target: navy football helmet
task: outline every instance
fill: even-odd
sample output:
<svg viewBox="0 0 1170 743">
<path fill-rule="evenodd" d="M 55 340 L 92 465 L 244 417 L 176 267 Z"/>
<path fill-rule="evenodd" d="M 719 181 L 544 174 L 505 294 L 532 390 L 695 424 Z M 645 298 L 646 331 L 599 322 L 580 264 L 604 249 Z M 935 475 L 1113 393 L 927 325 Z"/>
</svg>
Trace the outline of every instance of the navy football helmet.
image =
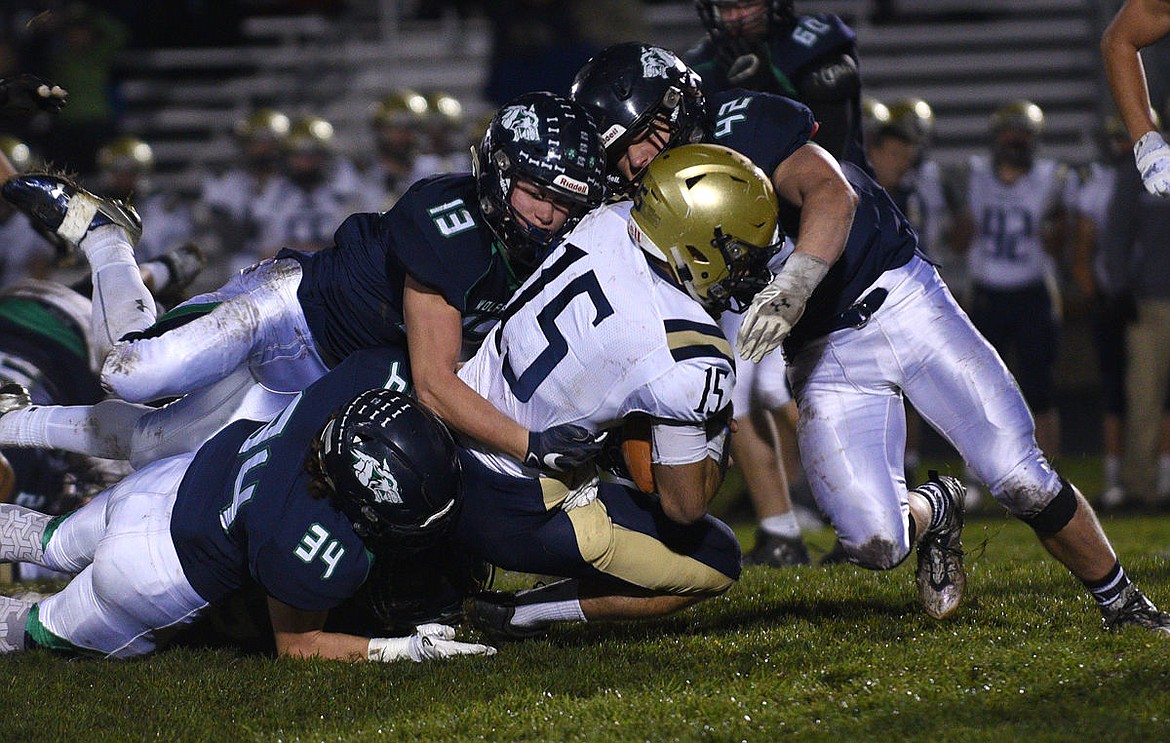
<svg viewBox="0 0 1170 743">
<path fill-rule="evenodd" d="M 610 46 L 589 60 L 577 73 L 571 87 L 570 96 L 587 109 L 600 129 L 607 154 L 607 179 L 613 192 L 631 195 L 634 185 L 618 172 L 616 165 L 632 141 L 641 135 L 657 120 L 666 126 L 669 137 L 667 147 L 696 142 L 703 137 L 702 125 L 706 114 L 705 99 L 701 89 L 701 78 L 673 53 L 661 47 L 632 42 Z"/>
<path fill-rule="evenodd" d="M 331 417 L 319 435 L 317 463 L 339 509 L 350 519 L 354 529 L 372 551 L 398 552 L 423 550 L 450 532 L 462 502 L 463 488 L 461 468 L 455 443 L 446 427 L 430 412 L 404 393 L 376 388 L 360 394 Z"/>
<path fill-rule="evenodd" d="M 703 26 L 714 44 L 719 45 L 728 41 L 728 30 L 722 16 L 722 7 L 745 4 L 745 0 L 695 0 L 695 6 Z M 763 5 L 767 14 L 767 27 L 769 36 L 774 36 L 791 29 L 796 25 L 796 17 L 793 0 L 763 0 Z"/>
<path fill-rule="evenodd" d="M 529 269 L 535 267 L 562 236 L 572 229 L 589 210 L 601 204 L 605 198 L 605 150 L 596 127 L 585 109 L 567 98 L 546 92 L 535 92 L 521 95 L 500 108 L 492 118 L 479 146 L 472 149 L 480 208 L 486 222 L 503 244 L 511 261 Z M 573 205 L 569 217 L 562 229 L 550 232 L 530 224 L 516 212 L 511 203 L 512 192 L 518 178 L 528 181 Z"/>
</svg>

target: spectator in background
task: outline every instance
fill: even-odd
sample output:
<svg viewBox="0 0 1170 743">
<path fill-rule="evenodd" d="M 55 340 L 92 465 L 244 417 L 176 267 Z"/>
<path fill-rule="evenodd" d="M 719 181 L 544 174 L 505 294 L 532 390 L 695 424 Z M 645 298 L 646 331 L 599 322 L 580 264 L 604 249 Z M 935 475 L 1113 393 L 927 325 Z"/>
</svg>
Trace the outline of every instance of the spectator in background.
<svg viewBox="0 0 1170 743">
<path fill-rule="evenodd" d="M 117 134 L 116 83 L 114 72 L 115 57 L 128 42 L 129 30 L 121 21 L 100 9 L 83 3 L 73 3 L 62 7 L 55 7 L 36 17 L 31 27 L 30 52 L 33 63 L 59 85 L 69 91 L 69 105 L 55 117 L 44 147 L 44 155 L 57 166 L 91 175 L 95 167 L 95 154 L 99 147 Z"/>
<path fill-rule="evenodd" d="M 1129 324 L 1125 327 L 1126 363 L 1125 383 L 1126 415 L 1121 480 L 1126 499 L 1147 506 L 1167 507 L 1170 492 L 1160 492 L 1158 485 L 1158 460 L 1160 425 L 1170 379 L 1170 252 L 1167 248 L 1167 237 L 1170 233 L 1170 202 L 1147 192 L 1138 173 L 1128 167 L 1118 170 L 1115 189 L 1106 219 L 1106 228 L 1099 237 L 1105 263 L 1105 276 L 1115 295 L 1130 301 Z"/>
<path fill-rule="evenodd" d="M 586 41 L 576 19 L 591 5 L 580 0 L 496 0 L 484 5 L 492 30 L 492 50 L 484 96 L 498 106 L 523 93 L 543 90 L 566 94 L 576 72 L 601 47 Z"/>
<path fill-rule="evenodd" d="M 990 154 L 972 156 L 962 177 L 957 195 L 963 205 L 954 222 L 955 249 L 967 255 L 972 288 L 969 313 L 975 326 L 1010 365 L 1035 419 L 1037 443 L 1050 461 L 1058 458 L 1060 441 L 1059 419 L 1053 393 L 1053 372 L 1058 353 L 1061 312 L 1060 298 L 1055 283 L 1057 264 L 1067 238 L 1067 169 L 1052 160 L 1035 156 L 1044 121 L 1042 109 L 1027 100 L 1017 100 L 999 107 L 989 120 Z M 968 480 L 968 506 L 976 505 L 980 496 L 973 480 Z"/>
</svg>

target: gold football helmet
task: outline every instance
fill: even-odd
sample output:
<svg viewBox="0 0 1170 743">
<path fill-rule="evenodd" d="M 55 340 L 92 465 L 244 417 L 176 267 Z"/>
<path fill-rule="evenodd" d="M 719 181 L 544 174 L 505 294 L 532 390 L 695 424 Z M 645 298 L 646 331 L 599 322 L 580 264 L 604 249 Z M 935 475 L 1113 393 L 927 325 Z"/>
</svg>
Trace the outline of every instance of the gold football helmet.
<svg viewBox="0 0 1170 743">
<path fill-rule="evenodd" d="M 24 173 L 31 169 L 33 162 L 33 157 L 30 149 L 27 144 L 13 136 L 5 135 L 0 135 L 0 150 L 7 158 L 15 170 L 19 173 Z"/>
<path fill-rule="evenodd" d="M 709 144 L 690 144 L 664 151 L 650 164 L 635 195 L 628 228 L 632 239 L 645 252 L 667 265 L 677 282 L 709 311 L 742 310 L 771 278 L 767 263 L 783 244 L 777 221 L 778 202 L 769 178 L 747 158 L 728 148 Z"/>
<path fill-rule="evenodd" d="M 861 100 L 861 107 L 863 124 L 863 128 L 868 129 L 875 129 L 890 122 L 891 114 L 890 108 L 880 101 L 874 98 L 865 95 Z"/>
<path fill-rule="evenodd" d="M 390 93 L 370 106 L 370 124 L 376 128 L 405 127 L 419 127 L 425 123 L 430 108 L 426 98 L 414 90 L 402 88 Z"/>
<path fill-rule="evenodd" d="M 306 115 L 298 118 L 291 123 L 285 143 L 286 149 L 292 152 L 305 152 L 328 153 L 332 152 L 334 144 L 334 128 L 331 123 L 323 118 L 312 115 Z"/>
<path fill-rule="evenodd" d="M 98 166 L 104 171 L 122 171 L 142 173 L 148 172 L 154 167 L 155 159 L 152 148 L 145 142 L 135 137 L 129 136 L 122 136 L 110 141 L 99 149 L 96 158 Z"/>
<path fill-rule="evenodd" d="M 1008 103 L 1002 106 L 993 113 L 990 119 L 990 131 L 995 133 L 1008 128 L 1026 130 L 1034 136 L 1039 136 L 1044 126 L 1044 113 L 1038 105 L 1026 99 L 1020 99 Z"/>
<path fill-rule="evenodd" d="M 889 106 L 889 123 L 897 127 L 908 136 L 920 142 L 927 142 L 933 134 L 935 122 L 934 114 L 931 107 L 925 100 L 915 97 L 910 97 L 897 100 Z"/>
<path fill-rule="evenodd" d="M 236 122 L 234 129 L 237 136 L 243 141 L 264 140 L 282 141 L 288 135 L 291 124 L 287 115 L 270 108 L 259 108 L 254 111 L 244 118 Z"/>
</svg>

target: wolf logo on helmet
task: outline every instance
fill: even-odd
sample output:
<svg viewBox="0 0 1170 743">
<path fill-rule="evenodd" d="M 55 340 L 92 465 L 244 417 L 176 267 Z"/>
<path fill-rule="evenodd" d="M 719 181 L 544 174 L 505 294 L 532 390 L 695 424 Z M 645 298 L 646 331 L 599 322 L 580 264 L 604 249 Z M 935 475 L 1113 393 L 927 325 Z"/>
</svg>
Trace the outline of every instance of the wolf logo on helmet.
<svg viewBox="0 0 1170 743">
<path fill-rule="evenodd" d="M 398 483 L 385 460 L 380 460 L 365 453 L 358 449 L 352 450 L 354 472 L 359 482 L 373 493 L 373 500 L 377 503 L 392 503 L 399 504 L 403 502 Z"/>
<path fill-rule="evenodd" d="M 668 68 L 674 63 L 656 47 L 645 47 L 641 57 L 644 77 L 657 77 L 668 78 Z"/>
<path fill-rule="evenodd" d="M 509 106 L 503 110 L 500 116 L 502 126 L 512 132 L 515 140 L 540 141 L 540 135 L 537 116 L 530 106 Z"/>
</svg>

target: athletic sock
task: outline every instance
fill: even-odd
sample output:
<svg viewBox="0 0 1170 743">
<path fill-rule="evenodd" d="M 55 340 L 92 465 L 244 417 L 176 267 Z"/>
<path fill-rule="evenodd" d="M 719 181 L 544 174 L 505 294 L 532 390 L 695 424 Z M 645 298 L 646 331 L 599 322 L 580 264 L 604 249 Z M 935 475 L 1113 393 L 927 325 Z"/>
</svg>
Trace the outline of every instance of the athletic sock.
<svg viewBox="0 0 1170 743">
<path fill-rule="evenodd" d="M 28 614 L 33 605 L 22 601 L 4 596 L 0 596 L 0 653 L 8 653 L 26 649 L 25 639 Z"/>
<path fill-rule="evenodd" d="M 932 483 L 927 483 L 914 490 L 927 500 L 931 508 L 931 518 L 925 533 L 934 533 L 949 519 L 951 506 L 950 502 L 943 493 L 940 487 Z"/>
<path fill-rule="evenodd" d="M 516 607 L 511 623 L 518 628 L 526 629 L 543 627 L 552 622 L 561 621 L 587 621 L 578 599 L 561 601 L 546 602 L 522 605 Z"/>
<path fill-rule="evenodd" d="M 760 530 L 768 534 L 792 539 L 801 537 L 802 532 L 798 521 L 793 510 L 783 514 L 770 516 L 760 520 L 759 525 Z"/>
<path fill-rule="evenodd" d="M 1114 566 L 1105 577 L 1097 581 L 1082 581 L 1091 594 L 1100 606 L 1108 605 L 1117 599 L 1125 588 L 1129 586 L 1131 582 L 1119 562 L 1115 562 Z"/>
<path fill-rule="evenodd" d="M 52 517 L 15 504 L 0 503 L 0 562 L 31 562 L 43 565 L 44 556 L 43 535 Z"/>
<path fill-rule="evenodd" d="M 130 452 L 132 435 L 136 421 L 151 408 L 118 400 L 107 400 L 92 406 L 36 406 L 10 412 L 0 417 L 0 446 L 11 446 L 21 448 L 49 448 L 113 459 L 128 459 Z"/>
</svg>

